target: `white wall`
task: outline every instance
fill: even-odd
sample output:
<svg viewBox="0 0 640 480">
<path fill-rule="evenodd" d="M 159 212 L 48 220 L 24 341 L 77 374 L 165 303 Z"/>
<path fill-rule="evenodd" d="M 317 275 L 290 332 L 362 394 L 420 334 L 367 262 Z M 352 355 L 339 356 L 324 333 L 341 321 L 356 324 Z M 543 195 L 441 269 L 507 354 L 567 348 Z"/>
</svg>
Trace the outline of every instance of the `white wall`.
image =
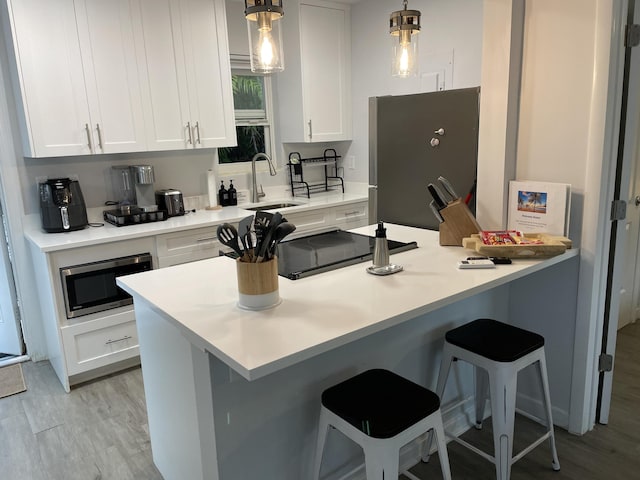
<svg viewBox="0 0 640 480">
<path fill-rule="evenodd" d="M 353 115 L 353 141 L 348 154 L 355 156 L 356 170 L 345 170 L 345 180 L 357 182 L 368 182 L 368 97 L 407 94 L 428 91 L 427 85 L 423 85 L 421 74 L 444 71 L 446 89 L 463 88 L 481 85 L 482 22 L 483 0 L 411 0 L 409 8 L 421 11 L 420 53 L 420 74 L 417 78 L 399 79 L 391 76 L 391 44 L 389 32 L 389 16 L 391 12 L 402 8 L 402 1 L 371 0 L 359 2 L 352 6 L 352 93 Z"/>
<path fill-rule="evenodd" d="M 569 431 L 582 434 L 594 426 L 597 385 L 597 358 L 600 348 L 606 286 L 610 225 L 607 213 L 613 194 L 617 138 L 619 127 L 620 89 L 620 63 L 625 0 L 566 0 L 559 2 L 552 0 L 523 0 L 525 4 L 522 58 L 522 76 L 518 116 L 509 120 L 508 128 L 517 128 L 515 175 L 518 179 L 548 180 L 571 183 L 573 187 L 570 236 L 580 248 L 580 265 L 575 340 L 566 349 L 574 348 Z M 503 190 L 510 177 L 500 174 L 478 187 L 479 202 L 484 201 L 483 191 Z M 492 158 L 480 159 L 484 169 L 502 173 L 509 169 L 507 155 L 496 155 Z M 486 4 L 508 13 L 515 0 L 485 0 Z M 495 35 L 493 49 L 509 49 L 506 27 L 502 40 Z M 504 211 L 505 205 L 496 201 L 494 209 Z M 482 69 L 492 69 L 491 61 L 485 61 Z M 558 321 L 574 321 L 559 314 Z M 520 57 L 512 59 L 520 67 Z M 485 17 L 485 30 L 491 21 Z M 480 143 L 484 140 L 481 127 Z"/>
</svg>

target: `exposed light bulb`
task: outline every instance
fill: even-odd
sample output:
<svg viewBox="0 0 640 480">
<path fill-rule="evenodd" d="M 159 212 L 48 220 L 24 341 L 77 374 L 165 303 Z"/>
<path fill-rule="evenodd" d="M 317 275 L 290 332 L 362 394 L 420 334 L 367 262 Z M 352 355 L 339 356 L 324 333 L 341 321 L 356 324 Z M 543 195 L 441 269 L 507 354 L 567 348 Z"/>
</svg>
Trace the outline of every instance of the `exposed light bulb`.
<svg viewBox="0 0 640 480">
<path fill-rule="evenodd" d="M 281 37 L 279 27 L 279 22 L 273 21 L 270 12 L 260 12 L 256 13 L 256 21 L 249 21 L 250 46 L 251 52 L 251 65 L 252 71 L 268 74 L 283 70 Z"/>
<path fill-rule="evenodd" d="M 420 31 L 420 19 L 421 15 L 418 10 L 408 10 L 408 0 L 403 0 L 404 9 L 390 13 L 390 32 L 392 44 L 392 73 L 394 76 L 405 77 L 416 76 L 419 62 L 418 47 L 418 40 L 417 35 Z"/>
<path fill-rule="evenodd" d="M 401 45 L 401 52 L 399 64 L 399 73 L 401 76 L 405 76 L 409 74 L 409 53 L 407 45 Z"/>
<path fill-rule="evenodd" d="M 261 65 L 264 69 L 268 69 L 272 67 L 275 56 L 274 50 L 273 41 L 270 30 L 261 30 L 259 40 L 259 56 Z"/>
</svg>

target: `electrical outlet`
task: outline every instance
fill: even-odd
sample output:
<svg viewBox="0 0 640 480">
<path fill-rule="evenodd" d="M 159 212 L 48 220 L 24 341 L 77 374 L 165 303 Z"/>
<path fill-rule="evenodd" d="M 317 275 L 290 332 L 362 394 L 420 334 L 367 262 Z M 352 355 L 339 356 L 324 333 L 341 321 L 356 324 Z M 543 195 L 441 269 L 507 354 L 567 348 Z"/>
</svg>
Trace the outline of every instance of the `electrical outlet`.
<svg viewBox="0 0 640 480">
<path fill-rule="evenodd" d="M 351 155 L 350 155 L 346 157 L 346 161 L 348 168 L 352 170 L 355 169 L 355 156 Z"/>
</svg>

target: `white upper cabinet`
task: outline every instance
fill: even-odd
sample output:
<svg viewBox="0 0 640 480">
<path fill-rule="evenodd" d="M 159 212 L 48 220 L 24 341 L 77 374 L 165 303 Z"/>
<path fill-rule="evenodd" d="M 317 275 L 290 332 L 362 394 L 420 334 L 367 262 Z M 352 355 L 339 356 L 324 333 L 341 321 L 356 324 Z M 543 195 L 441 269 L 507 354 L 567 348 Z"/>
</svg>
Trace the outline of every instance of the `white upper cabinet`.
<svg viewBox="0 0 640 480">
<path fill-rule="evenodd" d="M 226 24 L 223 0 L 7 0 L 15 61 L 19 103 L 25 156 L 46 157 L 226 146 L 236 145 Z"/>
<path fill-rule="evenodd" d="M 142 27 L 138 34 L 139 54 L 143 56 L 148 74 L 144 94 L 147 98 L 145 105 L 145 118 L 147 125 L 147 142 L 149 150 L 163 150 L 231 146 L 236 144 L 235 127 L 224 0 L 137 0 Z"/>
<path fill-rule="evenodd" d="M 24 108 L 17 110 L 22 122 L 23 143 L 24 155 L 33 157 L 90 154 L 90 134 L 91 122 L 85 86 L 79 40 L 77 34 L 73 0 L 12 0 L 8 4 L 20 90 L 19 94 Z"/>
<path fill-rule="evenodd" d="M 23 121 L 24 154 L 33 157 L 43 157 L 139 151 L 145 148 L 143 131 L 144 127 L 138 85 L 137 65 L 131 47 L 133 27 L 128 0 L 103 1 L 91 0 L 10 0 L 9 9 L 18 78 L 23 109 L 19 113 Z"/>
<path fill-rule="evenodd" d="M 76 14 L 91 122 L 95 153 L 116 153 L 142 151 L 146 150 L 145 127 L 140 89 L 141 85 L 135 49 L 133 47 L 135 23 L 132 16 L 130 0 L 75 0 Z"/>
<path fill-rule="evenodd" d="M 281 137 L 283 142 L 325 142 L 351 139 L 351 96 L 350 51 L 351 47 L 350 28 L 350 6 L 342 4 L 312 0 L 303 0 L 298 5 L 288 4 L 283 19 L 285 58 L 285 70 L 277 75 Z"/>
</svg>

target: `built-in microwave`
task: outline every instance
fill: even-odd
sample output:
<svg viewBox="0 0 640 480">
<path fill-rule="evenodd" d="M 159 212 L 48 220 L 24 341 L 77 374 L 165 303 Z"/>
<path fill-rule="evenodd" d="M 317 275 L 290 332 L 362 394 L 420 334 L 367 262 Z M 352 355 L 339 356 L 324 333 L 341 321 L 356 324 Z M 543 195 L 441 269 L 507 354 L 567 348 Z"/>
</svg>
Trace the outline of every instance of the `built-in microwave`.
<svg viewBox="0 0 640 480">
<path fill-rule="evenodd" d="M 126 292 L 116 285 L 116 278 L 125 275 L 147 271 L 152 269 L 152 257 L 148 252 L 124 257 L 61 268 L 60 272 L 66 309 L 67 318 L 73 318 L 132 304 L 132 297 Z"/>
</svg>

